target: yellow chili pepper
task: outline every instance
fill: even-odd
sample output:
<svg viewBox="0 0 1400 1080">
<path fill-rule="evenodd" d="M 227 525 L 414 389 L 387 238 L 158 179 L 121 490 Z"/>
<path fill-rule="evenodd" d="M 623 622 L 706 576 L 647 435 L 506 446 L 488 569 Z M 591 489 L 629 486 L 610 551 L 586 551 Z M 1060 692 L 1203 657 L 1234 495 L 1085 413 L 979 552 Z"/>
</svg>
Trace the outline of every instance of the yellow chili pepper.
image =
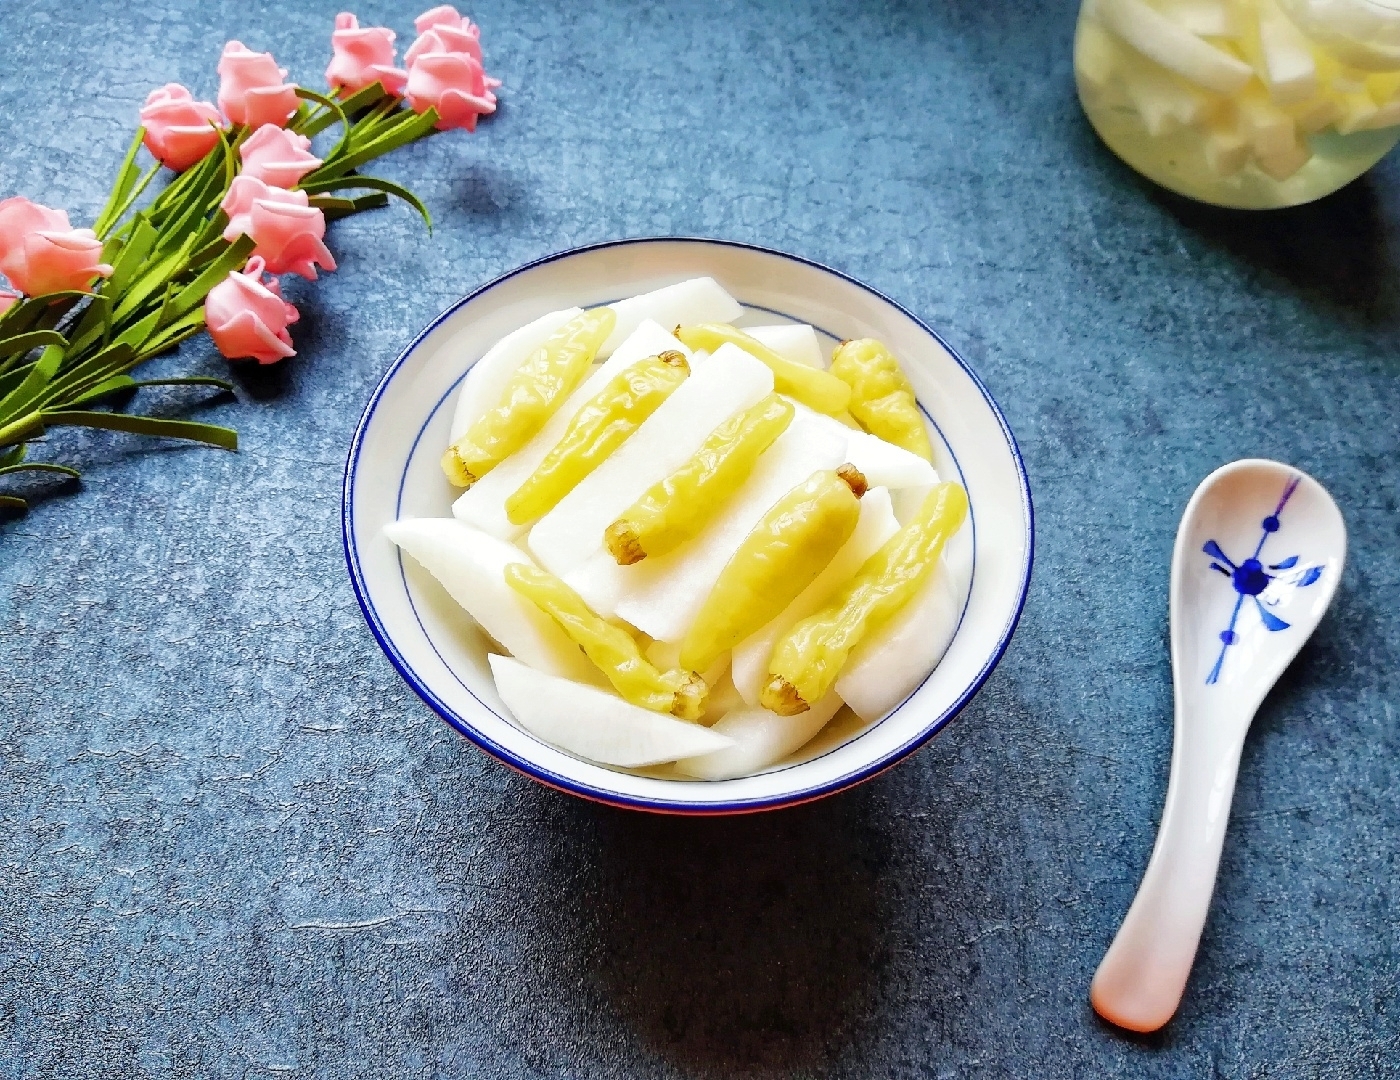
<svg viewBox="0 0 1400 1080">
<path fill-rule="evenodd" d="M 789 402 L 773 394 L 715 428 L 692 457 L 677 470 L 647 490 L 623 515 L 605 530 L 604 540 L 619 565 L 630 565 L 646 557 L 663 555 L 698 534 L 750 475 L 759 456 L 784 432 L 796 412 Z"/>
<path fill-rule="evenodd" d="M 708 689 L 703 679 L 693 672 L 679 669 L 661 672 L 643 657 L 637 641 L 625 630 L 608 622 L 589 609 L 581 597 L 559 578 L 528 564 L 515 563 L 506 567 L 504 574 L 507 584 L 553 618 L 565 632 L 603 673 L 622 697 L 632 704 L 658 712 L 671 713 L 682 719 L 695 720 L 702 716 Z"/>
<path fill-rule="evenodd" d="M 793 398 L 824 414 L 836 416 L 845 411 L 851 396 L 850 388 L 840 379 L 827 372 L 783 357 L 741 330 L 726 324 L 715 323 L 676 328 L 675 335 L 689 348 L 714 352 L 723 344 L 732 343 L 757 358 L 773 371 L 775 390 Z"/>
<path fill-rule="evenodd" d="M 639 361 L 615 377 L 574 415 L 562 437 L 528 479 L 505 502 L 506 515 L 514 525 L 524 525 L 546 514 L 635 431 L 688 376 L 690 369 L 684 354 L 677 351 L 670 351 Z"/>
<path fill-rule="evenodd" d="M 852 649 L 869 634 L 885 624 L 916 594 L 933 571 L 945 542 L 961 527 L 969 507 L 965 491 L 956 483 L 941 483 L 932 489 L 915 517 L 870 558 L 824 609 L 797 624 L 776 643 L 769 664 L 769 678 L 760 692 L 761 705 L 784 716 L 803 712 L 825 695 L 838 676 Z"/>
<path fill-rule="evenodd" d="M 442 460 L 443 471 L 454 484 L 469 487 L 534 436 L 582 380 L 598 351 L 615 327 L 616 315 L 610 307 L 590 309 L 564 325 L 523 361 L 503 391 L 501 400 L 473 423 L 464 436 L 448 449 Z"/>
<path fill-rule="evenodd" d="M 705 671 L 723 654 L 773 619 L 822 572 L 856 527 L 866 483 L 864 476 L 853 466 L 845 463 L 836 470 L 820 470 L 785 495 L 769 510 L 725 566 L 683 642 L 680 657 L 681 666 Z"/>
<path fill-rule="evenodd" d="M 932 462 L 932 447 L 911 387 L 896 359 L 882 343 L 874 339 L 857 339 L 841 343 L 833 353 L 831 373 L 850 386 L 852 392 L 849 407 L 856 420 L 870 433 Z"/>
</svg>

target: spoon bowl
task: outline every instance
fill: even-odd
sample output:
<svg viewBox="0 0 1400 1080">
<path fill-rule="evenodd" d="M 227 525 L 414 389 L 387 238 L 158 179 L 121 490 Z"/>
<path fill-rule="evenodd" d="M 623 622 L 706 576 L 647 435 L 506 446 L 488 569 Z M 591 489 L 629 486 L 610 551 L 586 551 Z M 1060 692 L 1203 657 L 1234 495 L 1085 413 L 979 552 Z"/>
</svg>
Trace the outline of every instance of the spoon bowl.
<svg viewBox="0 0 1400 1080">
<path fill-rule="evenodd" d="M 1094 978 L 1090 994 L 1093 1007 L 1108 1021 L 1132 1031 L 1154 1031 L 1170 1020 L 1182 996 L 1205 921 L 1217 872 L 1244 736 L 1263 699 L 1315 629 L 1336 590 L 1346 557 L 1346 529 L 1336 503 L 1317 481 L 1288 465 L 1252 458 L 1226 465 L 1203 480 L 1188 504 L 1177 534 L 1171 573 L 1171 641 L 1175 699 L 1174 744 L 1167 795 L 1157 841 L 1136 898 Z"/>
</svg>

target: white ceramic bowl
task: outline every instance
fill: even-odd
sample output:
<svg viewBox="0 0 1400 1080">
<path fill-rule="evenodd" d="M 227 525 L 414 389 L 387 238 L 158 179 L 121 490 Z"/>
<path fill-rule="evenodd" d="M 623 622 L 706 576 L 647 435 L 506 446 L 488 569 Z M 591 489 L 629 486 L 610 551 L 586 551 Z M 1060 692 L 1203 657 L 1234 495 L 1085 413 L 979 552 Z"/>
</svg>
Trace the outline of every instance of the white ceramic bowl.
<svg viewBox="0 0 1400 1080">
<path fill-rule="evenodd" d="M 620 806 L 677 813 L 733 813 L 775 808 L 828 795 L 865 780 L 909 755 L 946 725 L 986 680 L 1006 648 L 1022 610 L 1032 570 L 1033 508 L 1023 462 L 1006 421 L 980 380 L 931 328 L 878 292 L 837 271 L 779 252 L 723 241 L 658 238 L 615 242 L 559 253 L 513 271 L 476 290 L 433 321 L 392 364 L 367 404 L 350 446 L 342 494 L 345 553 L 357 597 L 375 638 L 407 682 L 443 718 L 494 757 L 549 786 Z M 828 730 L 792 758 L 759 775 L 717 782 L 665 779 L 593 765 L 544 743 L 508 720 L 487 666 L 487 640 L 431 579 L 380 534 L 384 524 L 399 517 L 449 516 L 454 493 L 439 469 L 459 383 L 470 366 L 501 336 L 550 309 L 600 304 L 700 275 L 712 276 L 750 310 L 744 323 L 809 322 L 829 340 L 877 336 L 898 355 L 935 430 L 936 465 L 942 478 L 959 480 L 970 494 L 970 526 L 959 534 L 972 575 L 962 621 L 942 662 L 905 702 L 877 723 L 865 725 L 853 718 Z"/>
</svg>

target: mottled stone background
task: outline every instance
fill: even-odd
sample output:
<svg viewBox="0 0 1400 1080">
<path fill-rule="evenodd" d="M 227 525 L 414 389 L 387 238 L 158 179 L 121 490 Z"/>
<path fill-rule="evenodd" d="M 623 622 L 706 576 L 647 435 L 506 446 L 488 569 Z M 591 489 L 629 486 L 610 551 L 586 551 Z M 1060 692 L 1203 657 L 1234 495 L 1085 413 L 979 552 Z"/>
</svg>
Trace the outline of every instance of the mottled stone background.
<svg viewBox="0 0 1400 1080">
<path fill-rule="evenodd" d="M 436 215 L 433 236 L 401 205 L 331 227 L 340 272 L 290 291 L 302 310 L 294 362 L 242 378 L 236 400 L 155 396 L 152 405 L 239 427 L 240 454 L 70 431 L 44 450 L 82 464 L 81 488 L 48 488 L 28 517 L 0 526 L 0 1074 L 7 1078 L 172 1077 L 1372 1077 L 1395 1075 L 1400 1054 L 1396 673 L 1400 636 L 1396 463 L 1400 388 L 1400 160 L 1310 209 L 1250 216 L 1209 210 L 1154 191 L 1099 146 L 1076 106 L 1069 67 L 1074 4 L 1004 0 L 484 3 L 478 9 L 490 69 L 505 80 L 502 109 L 473 136 L 439 137 L 395 155 L 379 171 L 416 187 Z M 394 354 L 450 300 L 521 262 L 586 241 L 664 233 L 714 235 L 783 248 L 854 273 L 931 320 L 976 367 L 1004 408 L 1025 452 L 1040 519 L 1035 581 L 1020 630 L 999 670 L 957 723 L 914 759 L 857 791 L 794 811 L 737 820 L 660 820 L 593 806 L 536 786 L 487 759 L 434 717 L 394 674 L 363 625 L 344 571 L 337 516 L 343 453 L 365 398 Z M 1252 454 L 1289 459 L 1331 487 L 1351 526 L 1351 558 L 1333 612 L 1259 716 L 1246 749 L 1214 907 L 1182 1012 L 1160 1036 L 1132 1039 L 1100 1025 L 1086 1004 L 1087 983 L 1146 865 L 1171 750 L 1165 576 L 1177 518 L 1197 480 L 1224 461 Z M 175 79 L 212 98 L 219 47 L 236 36 L 318 84 L 336 3 L 0 2 L 0 196 L 20 193 L 92 219 L 150 87 Z M 415 7 L 367 1 L 358 15 L 409 35 Z M 165 367 L 218 374 L 224 362 L 196 341 Z"/>
</svg>

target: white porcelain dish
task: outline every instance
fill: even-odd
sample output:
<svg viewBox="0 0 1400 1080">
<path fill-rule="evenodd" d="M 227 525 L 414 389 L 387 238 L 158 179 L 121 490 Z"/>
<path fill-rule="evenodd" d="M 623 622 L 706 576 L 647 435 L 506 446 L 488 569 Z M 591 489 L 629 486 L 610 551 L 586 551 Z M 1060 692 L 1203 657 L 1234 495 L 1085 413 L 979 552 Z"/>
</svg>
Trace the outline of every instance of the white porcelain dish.
<svg viewBox="0 0 1400 1080">
<path fill-rule="evenodd" d="M 350 577 L 370 629 L 395 667 L 419 695 L 450 724 L 496 758 L 551 787 L 620 806 L 671 813 L 724 814 L 770 809 L 822 797 L 863 781 L 906 757 L 942 729 L 982 685 L 1004 653 L 1019 618 L 1031 578 L 1034 515 L 1024 465 L 1006 420 L 980 380 L 931 328 L 891 300 L 838 271 L 776 251 L 716 240 L 656 238 L 613 242 L 556 254 L 512 271 L 466 296 L 422 331 L 389 368 L 367 405 L 350 446 L 343 487 L 343 535 Z M 718 782 L 672 778 L 663 770 L 624 772 L 583 761 L 538 739 L 509 721 L 490 674 L 487 640 L 432 579 L 382 535 L 383 525 L 400 517 L 449 516 L 454 491 L 439 469 L 459 385 L 468 369 L 500 337 L 546 312 L 574 305 L 590 307 L 706 274 L 715 278 L 747 308 L 743 324 L 799 322 L 815 326 L 827 352 L 841 338 L 877 336 L 899 356 L 934 429 L 935 464 L 942 478 L 959 480 L 969 492 L 970 520 L 948 552 L 971 572 L 958 632 L 936 670 L 898 707 L 876 723 L 864 724 L 846 710 L 799 753 L 760 774 Z"/>
</svg>

